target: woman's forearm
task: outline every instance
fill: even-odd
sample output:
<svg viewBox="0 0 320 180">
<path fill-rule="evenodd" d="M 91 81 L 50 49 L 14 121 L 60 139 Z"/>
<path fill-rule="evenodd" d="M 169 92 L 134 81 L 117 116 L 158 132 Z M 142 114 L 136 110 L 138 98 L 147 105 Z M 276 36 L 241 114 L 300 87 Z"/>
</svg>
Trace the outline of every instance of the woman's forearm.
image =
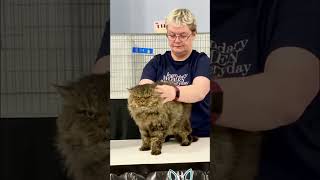
<svg viewBox="0 0 320 180">
<path fill-rule="evenodd" d="M 92 73 L 97 74 L 102 74 L 107 72 L 108 70 L 109 72 L 110 66 L 110 56 L 108 55 L 106 56 L 101 57 L 103 58 L 98 59 L 94 66 L 92 70 Z"/>
<path fill-rule="evenodd" d="M 198 102 L 202 100 L 203 100 L 208 93 L 210 89 L 210 80 L 204 77 L 197 77 L 196 79 L 195 77 L 193 84 L 186 86 L 181 86 L 177 87 L 180 89 L 180 98 L 177 100 L 181 102 L 192 103 Z"/>
<path fill-rule="evenodd" d="M 221 79 L 217 81 L 221 86 L 224 92 L 223 112 L 216 124 L 228 127 L 252 131 L 266 130 L 289 124 L 295 121 L 301 116 L 305 109 L 316 95 L 319 90 L 319 59 L 307 51 L 300 48 L 280 48 L 272 53 L 268 58 L 264 73 L 259 74 L 247 77 L 225 79 Z"/>
</svg>

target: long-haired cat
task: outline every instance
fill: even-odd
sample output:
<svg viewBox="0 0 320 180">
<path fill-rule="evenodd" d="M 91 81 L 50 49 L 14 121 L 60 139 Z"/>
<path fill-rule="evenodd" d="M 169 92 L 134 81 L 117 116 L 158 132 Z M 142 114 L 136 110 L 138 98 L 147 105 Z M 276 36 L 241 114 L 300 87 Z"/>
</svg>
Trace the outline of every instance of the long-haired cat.
<svg viewBox="0 0 320 180">
<path fill-rule="evenodd" d="M 109 165 L 109 129 L 108 120 L 110 112 L 109 111 L 109 94 L 110 90 L 109 81 L 109 73 L 99 75 L 88 75 L 76 81 L 63 86 L 55 86 L 57 90 L 62 97 L 64 102 L 62 111 L 57 120 L 57 128 L 58 130 L 56 139 L 57 147 L 59 151 L 65 159 L 65 167 L 67 168 L 68 174 L 71 177 L 75 180 L 104 180 L 108 179 Z"/>
<path fill-rule="evenodd" d="M 165 84 L 160 82 L 151 84 L 138 85 L 130 89 L 129 90 L 128 107 L 130 114 L 139 128 L 140 133 L 142 141 L 142 145 L 140 148 L 141 151 L 151 150 L 151 155 L 156 155 L 161 154 L 162 145 L 166 138 L 171 135 L 175 136 L 182 146 L 186 146 L 190 145 L 192 141 L 196 141 L 198 138 L 191 136 L 192 129 L 190 122 L 190 117 L 192 105 L 190 104 L 175 101 L 171 101 L 164 104 L 162 98 L 154 90 L 157 84 Z"/>
</svg>

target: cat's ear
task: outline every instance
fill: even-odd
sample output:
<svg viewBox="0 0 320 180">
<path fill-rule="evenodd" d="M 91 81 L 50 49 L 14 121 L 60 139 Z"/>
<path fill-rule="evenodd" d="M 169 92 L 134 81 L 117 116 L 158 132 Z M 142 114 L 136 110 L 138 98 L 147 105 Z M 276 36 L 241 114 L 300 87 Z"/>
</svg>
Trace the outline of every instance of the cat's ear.
<svg viewBox="0 0 320 180">
<path fill-rule="evenodd" d="M 72 96 L 73 92 L 73 88 L 70 86 L 65 86 L 61 85 L 53 84 L 53 86 L 57 91 L 64 99 L 68 97 Z"/>
<path fill-rule="evenodd" d="M 133 89 L 134 88 L 128 88 L 127 91 L 128 89 L 129 93 L 132 93 Z"/>
</svg>

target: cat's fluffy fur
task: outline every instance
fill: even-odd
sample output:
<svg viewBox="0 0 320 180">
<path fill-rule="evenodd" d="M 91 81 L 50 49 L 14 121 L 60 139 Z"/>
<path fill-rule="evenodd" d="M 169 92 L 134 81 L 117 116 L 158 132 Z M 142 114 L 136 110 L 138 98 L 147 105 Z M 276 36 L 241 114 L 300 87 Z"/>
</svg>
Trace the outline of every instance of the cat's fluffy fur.
<svg viewBox="0 0 320 180">
<path fill-rule="evenodd" d="M 109 131 L 108 118 L 110 113 L 109 110 L 109 94 L 110 90 L 109 85 L 109 73 L 101 75 L 88 75 L 76 81 L 63 86 L 55 86 L 57 90 L 62 97 L 64 103 L 62 111 L 57 120 L 57 130 L 56 144 L 59 151 L 64 158 L 65 166 L 67 168 L 68 174 L 71 177 L 75 180 L 104 180 L 108 179 L 109 165 Z"/>
<path fill-rule="evenodd" d="M 167 83 L 155 83 L 151 84 L 138 85 L 130 89 L 129 90 L 130 94 L 128 100 L 128 108 L 131 115 L 135 122 L 139 128 L 142 140 L 142 145 L 140 148 L 141 151 L 150 150 L 152 155 L 156 155 L 161 154 L 162 145 L 166 138 L 170 135 L 174 135 L 179 142 L 184 146 L 190 145 L 192 141 L 196 141 L 196 137 L 191 136 L 192 128 L 191 129 L 190 119 L 191 109 L 192 105 L 190 104 L 174 101 L 163 103 L 163 99 L 154 90 L 157 84 L 164 84 L 171 85 Z"/>
</svg>

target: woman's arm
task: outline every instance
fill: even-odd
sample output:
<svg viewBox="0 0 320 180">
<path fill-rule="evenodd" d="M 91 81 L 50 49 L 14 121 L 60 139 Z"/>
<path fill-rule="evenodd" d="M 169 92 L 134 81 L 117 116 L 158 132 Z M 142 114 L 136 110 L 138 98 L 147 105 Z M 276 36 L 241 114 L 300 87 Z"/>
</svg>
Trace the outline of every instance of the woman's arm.
<svg viewBox="0 0 320 180">
<path fill-rule="evenodd" d="M 290 47 L 275 49 L 267 59 L 264 73 L 247 77 L 221 79 L 217 81 L 224 91 L 223 104 L 223 112 L 216 123 L 223 126 L 252 131 L 267 130 L 292 123 L 300 117 L 306 108 L 319 91 L 319 59 L 310 52 L 302 48 Z"/>
<path fill-rule="evenodd" d="M 197 76 L 193 81 L 191 85 L 184 86 L 180 86 L 176 87 L 180 90 L 180 96 L 177 100 L 181 102 L 192 103 L 198 102 L 204 99 L 205 97 L 208 93 L 210 89 L 210 81 L 207 77 L 201 76 Z M 160 93 L 162 98 L 164 98 L 164 103 L 167 102 L 174 100 L 176 95 L 176 91 L 174 87 L 167 85 L 159 85 L 156 87 L 156 91 Z"/>
<path fill-rule="evenodd" d="M 141 79 L 139 83 L 139 85 L 147 84 L 151 84 L 155 82 L 149 79 Z"/>
<path fill-rule="evenodd" d="M 94 66 L 92 70 L 92 73 L 97 74 L 101 74 L 105 73 L 110 70 L 110 55 L 105 55 L 107 56 L 104 56 L 97 60 L 97 61 Z"/>
</svg>

